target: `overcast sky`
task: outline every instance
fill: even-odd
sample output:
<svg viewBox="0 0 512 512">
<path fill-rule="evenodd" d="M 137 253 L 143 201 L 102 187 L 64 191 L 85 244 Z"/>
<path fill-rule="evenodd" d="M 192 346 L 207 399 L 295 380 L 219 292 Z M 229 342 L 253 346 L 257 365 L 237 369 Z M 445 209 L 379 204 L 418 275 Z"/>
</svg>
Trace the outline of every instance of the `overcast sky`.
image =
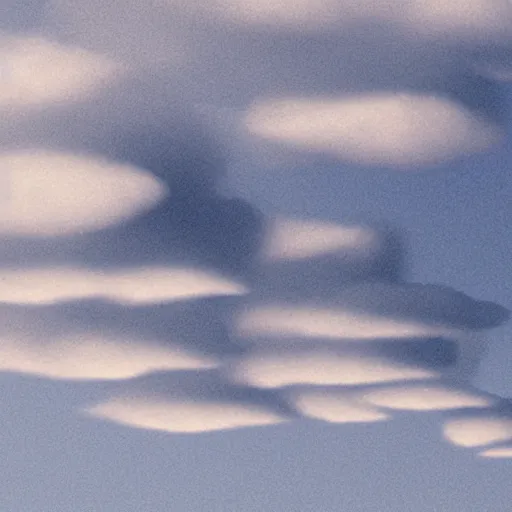
<svg viewBox="0 0 512 512">
<path fill-rule="evenodd" d="M 507 0 L 439 2 L 435 0 L 354 3 L 347 0 L 251 1 L 154 0 L 143 5 L 131 0 L 71 2 L 67 0 L 7 2 L 0 21 L 0 164 L 3 170 L 0 233 L 0 380 L 3 423 L 0 504 L 9 512 L 56 512 L 373 511 L 377 512 L 506 510 L 511 500 L 512 454 L 512 324 L 507 320 L 512 301 L 510 217 L 512 213 L 512 5 Z"/>
</svg>

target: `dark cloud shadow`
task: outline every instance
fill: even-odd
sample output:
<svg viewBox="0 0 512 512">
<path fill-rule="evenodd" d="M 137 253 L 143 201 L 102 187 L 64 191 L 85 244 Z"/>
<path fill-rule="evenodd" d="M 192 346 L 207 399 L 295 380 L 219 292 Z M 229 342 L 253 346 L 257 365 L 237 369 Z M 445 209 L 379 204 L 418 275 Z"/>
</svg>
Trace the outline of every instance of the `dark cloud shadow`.
<svg viewBox="0 0 512 512">
<path fill-rule="evenodd" d="M 89 300 L 75 301 L 45 306 L 9 305 L 3 303 L 0 307 L 0 313 L 5 318 L 12 319 L 1 328 L 4 339 L 23 339 L 33 345 L 36 352 L 38 346 L 52 345 L 56 340 L 70 340 L 74 344 L 79 344 L 82 337 L 88 333 L 95 333 L 98 337 L 107 336 L 126 341 L 126 351 L 130 351 L 130 340 L 140 340 L 143 345 L 146 339 L 149 344 L 176 345 L 196 353 L 222 357 L 240 353 L 241 349 L 232 341 L 224 323 L 225 315 L 224 311 L 230 307 L 221 299 L 206 299 L 133 307 L 100 300 Z"/>
<path fill-rule="evenodd" d="M 120 268 L 144 265 L 187 266 L 191 265 L 214 269 L 225 273 L 242 277 L 257 247 L 262 227 L 262 219 L 259 213 L 243 200 L 212 195 L 201 197 L 192 193 L 167 199 L 148 212 L 122 222 L 117 225 L 96 232 L 74 235 L 42 238 L 18 237 L 3 237 L 0 253 L 0 267 L 20 266 L 35 267 L 54 264 L 69 265 L 84 265 L 94 269 Z"/>
<path fill-rule="evenodd" d="M 16 261 L 31 264 L 52 263 L 52 259 L 95 266 L 134 265 L 144 263 L 166 263 L 188 259 L 240 274 L 256 249 L 262 221 L 256 209 L 240 199 L 224 197 L 217 192 L 217 185 L 225 170 L 225 158 L 222 147 L 188 108 L 167 91 L 163 97 L 159 82 L 132 76 L 125 79 L 122 83 L 103 90 L 100 95 L 78 104 L 50 106 L 29 113 L 7 116 L 0 131 L 0 144 L 3 150 L 21 149 L 35 147 L 81 155 L 99 156 L 149 171 L 169 188 L 169 197 L 151 210 L 110 228 L 94 233 L 43 239 L 12 237 L 3 239 L 0 266 Z"/>
</svg>

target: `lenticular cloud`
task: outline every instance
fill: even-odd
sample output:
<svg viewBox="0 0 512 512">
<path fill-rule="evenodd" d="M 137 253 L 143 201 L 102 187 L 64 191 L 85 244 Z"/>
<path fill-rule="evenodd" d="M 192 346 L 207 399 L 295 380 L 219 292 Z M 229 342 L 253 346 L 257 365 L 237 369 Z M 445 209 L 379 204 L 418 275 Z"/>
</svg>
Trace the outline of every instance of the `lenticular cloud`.
<svg viewBox="0 0 512 512">
<path fill-rule="evenodd" d="M 245 285 L 192 266 L 159 268 L 143 263 L 137 268 L 93 271 L 93 267 L 4 268 L 1 313 L 8 320 L 0 332 L 1 370 L 62 380 L 109 381 L 114 384 L 103 398 L 80 409 L 87 416 L 135 428 L 190 434 L 218 430 L 274 425 L 304 418 L 339 424 L 389 421 L 395 411 L 457 413 L 463 410 L 478 411 L 477 418 L 446 420 L 445 439 L 459 446 L 479 446 L 489 446 L 483 457 L 506 457 L 506 449 L 496 452 L 493 443 L 509 441 L 508 424 L 496 398 L 471 388 L 469 383 L 487 347 L 481 331 L 498 326 L 508 318 L 508 311 L 493 303 L 475 300 L 448 287 L 402 282 L 398 266 L 390 275 L 386 258 L 394 258 L 390 265 L 397 265 L 395 250 L 389 252 L 389 234 L 367 226 L 344 226 L 283 218 L 265 223 L 258 252 L 247 261 Z M 319 261 L 325 261 L 321 274 L 313 272 Z"/>
<path fill-rule="evenodd" d="M 449 99 L 433 95 L 404 93 L 361 94 L 338 99 L 292 98 L 285 100 L 262 102 L 251 107 L 244 121 L 249 133 L 268 140 L 286 144 L 304 151 L 311 150 L 360 164 L 371 164 L 401 167 L 432 164 L 475 151 L 483 151 L 496 144 L 503 138 L 503 130 L 497 122 L 480 115 Z"/>
<path fill-rule="evenodd" d="M 271 166 L 278 167 L 282 156 L 292 154 L 292 166 L 304 161 L 304 155 L 328 155 L 350 165 L 388 167 L 400 169 L 440 164 L 491 148 L 502 141 L 505 127 L 500 114 L 507 108 L 496 83 L 510 74 L 510 62 L 512 6 L 506 0 L 451 2 L 447 5 L 437 0 L 396 1 L 384 4 L 370 0 L 356 3 L 344 0 L 257 1 L 219 0 L 214 2 L 171 0 L 154 3 L 149 7 L 132 0 L 121 0 L 111 3 L 89 0 L 79 12 L 69 0 L 48 1 L 44 31 L 113 61 L 124 63 L 145 79 L 144 90 L 157 83 L 155 93 L 147 103 L 148 110 L 165 98 L 173 95 L 217 113 L 216 132 L 228 134 L 222 142 L 243 159 L 251 159 L 241 143 L 255 151 L 258 163 L 272 149 Z M 119 23 L 118 13 L 123 11 L 123 24 Z M 249 172 L 249 166 L 242 163 L 244 172 Z"/>
<path fill-rule="evenodd" d="M 234 387 L 215 376 L 204 372 L 201 374 L 180 376 L 156 375 L 146 379 L 135 380 L 119 386 L 121 389 L 113 394 L 103 402 L 89 406 L 83 412 L 94 417 L 108 419 L 126 425 L 134 427 L 178 433 L 195 433 L 219 430 L 228 430 L 236 428 L 277 424 L 287 421 L 289 417 L 285 407 L 272 395 L 248 389 Z"/>
<path fill-rule="evenodd" d="M 161 267 L 145 266 L 138 268 L 126 268 L 122 270 L 112 270 L 108 269 L 96 270 L 84 267 L 55 267 L 29 268 L 24 267 L 0 269 L 0 279 L 3 285 L 0 295 L 0 302 L 19 304 L 52 304 L 72 300 L 98 298 L 112 301 L 127 305 L 134 304 L 152 304 L 156 303 L 189 300 L 211 296 L 233 296 L 245 294 L 246 289 L 242 284 L 219 275 L 196 268 L 181 268 L 173 266 Z"/>
<path fill-rule="evenodd" d="M 160 311 L 148 311 L 145 307 L 130 308 L 100 301 L 86 301 L 34 307 L 1 304 L 0 315 L 3 320 L 0 330 L 0 370 L 56 379 L 75 380 L 110 380 L 131 378 L 154 371 L 211 368 L 220 365 L 220 360 L 214 350 L 207 350 L 208 343 L 219 338 L 223 334 L 222 327 L 215 318 L 205 319 L 200 323 L 193 312 L 170 306 Z M 182 326 L 192 322 L 197 326 L 194 338 L 190 342 Z"/>
<path fill-rule="evenodd" d="M 268 291 L 262 295 L 259 290 L 270 285 L 257 278 L 246 295 L 234 301 L 239 305 L 222 316 L 229 328 L 225 334 L 240 349 L 221 352 L 215 372 L 176 373 L 174 377 L 158 376 L 121 382 L 105 399 L 86 407 L 83 412 L 94 417 L 140 428 L 187 433 L 276 424 L 304 417 L 332 423 L 370 423 L 390 420 L 395 411 L 423 412 L 441 411 L 447 414 L 463 410 L 477 410 L 484 414 L 494 415 L 499 399 L 470 388 L 469 381 L 485 350 L 485 341 L 478 331 L 500 325 L 507 317 L 506 311 L 497 305 L 472 299 L 447 287 L 381 282 L 374 276 L 371 282 L 361 282 L 359 277 L 335 283 L 336 275 L 331 275 L 330 287 L 338 287 L 338 294 L 329 293 L 322 299 L 323 290 L 330 291 L 327 282 L 318 283 L 313 302 L 298 289 L 292 296 L 289 291 L 281 297 L 288 299 L 288 314 L 299 312 L 289 323 L 276 324 L 268 314 L 250 328 L 240 329 L 240 312 L 249 311 L 254 303 L 265 303 Z M 298 219 L 284 223 L 291 229 L 285 236 L 270 223 L 261 256 L 254 259 L 258 276 L 266 275 L 262 266 L 281 264 L 287 251 L 290 261 L 314 261 L 317 252 L 323 254 L 324 248 L 304 243 Z M 322 301 L 333 308 L 332 316 L 342 334 L 333 337 L 322 322 L 312 317 Z M 355 264 L 354 243 L 345 242 L 327 246 L 339 260 L 339 266 Z M 362 315 L 373 314 L 379 312 L 381 323 L 374 318 L 366 323 L 366 329 L 349 327 Z M 301 300 L 309 301 L 311 323 L 308 328 L 301 321 Z M 425 330 L 404 332 L 404 318 Z M 448 427 L 450 441 L 457 442 L 459 428 Z M 344 314 L 335 309 L 341 304 L 353 313 Z M 296 249 L 304 244 L 312 254 L 307 255 Z M 379 240 L 379 234 L 363 237 L 362 246 L 368 239 Z M 375 258 L 380 248 L 374 245 L 369 257 Z M 273 290 L 278 297 L 281 292 L 278 279 Z M 345 228 L 352 241 L 355 228 Z M 318 223 L 319 233 L 326 232 L 325 227 Z M 362 250 L 358 257 L 363 259 L 369 256 Z M 361 227 L 360 232 L 368 234 L 371 229 Z M 313 230 L 311 223 L 305 223 L 304 229 Z M 267 237 L 279 237 L 273 245 Z M 340 225 L 335 238 L 344 230 Z M 487 431 L 492 435 L 492 420 Z M 294 278 L 300 283 L 302 273 Z"/>
<path fill-rule="evenodd" d="M 78 409 L 88 417 L 133 428 L 187 434 L 276 425 L 306 419 L 336 424 L 390 422 L 395 414 L 442 413 L 444 440 L 488 458 L 512 458 L 512 415 L 510 403 L 471 387 L 471 381 L 488 347 L 487 331 L 506 323 L 510 312 L 493 302 L 479 300 L 446 286 L 405 282 L 400 236 L 390 229 L 286 217 L 266 218 L 246 201 L 219 195 L 220 184 L 236 190 L 237 172 L 250 173 L 253 156 L 257 169 L 326 161 L 356 168 L 369 167 L 403 170 L 440 164 L 497 146 L 505 134 L 505 105 L 499 81 L 510 78 L 512 5 L 508 2 L 405 0 L 389 4 L 335 0 L 300 1 L 166 0 L 148 5 L 132 0 L 86 0 L 79 9 L 69 0 L 49 0 L 32 36 L 2 33 L 0 107 L 4 121 L 0 159 L 3 186 L 0 222 L 0 371 L 62 381 L 108 381 L 94 400 Z M 194 123 L 196 113 L 209 121 L 215 148 L 228 157 L 224 163 Z"/>
<path fill-rule="evenodd" d="M 0 221 L 0 233 L 10 235 L 55 236 L 99 229 L 118 222 L 150 208 L 167 196 L 168 192 L 166 186 L 144 169 L 109 161 L 97 156 L 51 151 L 39 148 L 0 153 L 0 165 L 4 173 L 3 183 L 6 188 L 3 193 L 2 215 Z"/>
<path fill-rule="evenodd" d="M 124 68 L 112 60 L 100 54 L 88 51 L 78 46 L 66 46 L 42 37 L 16 37 L 0 34 L 1 49 L 0 58 L 2 69 L 2 78 L 0 82 L 0 109 L 25 109 L 50 105 L 56 103 L 62 104 L 79 101 L 94 94 L 97 90 L 109 85 L 120 77 Z"/>
</svg>

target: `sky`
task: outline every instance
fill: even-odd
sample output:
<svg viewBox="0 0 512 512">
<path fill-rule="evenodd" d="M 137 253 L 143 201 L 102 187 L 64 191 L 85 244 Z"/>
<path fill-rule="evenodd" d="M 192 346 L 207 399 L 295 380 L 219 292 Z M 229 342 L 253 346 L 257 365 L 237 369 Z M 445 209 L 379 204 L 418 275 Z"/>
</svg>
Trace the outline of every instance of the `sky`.
<svg viewBox="0 0 512 512">
<path fill-rule="evenodd" d="M 131 0 L 70 2 L 66 0 L 8 2 L 0 24 L 0 155 L 2 188 L 0 228 L 0 381 L 3 424 L 0 505 L 11 512 L 132 511 L 432 511 L 506 510 L 511 498 L 512 421 L 510 228 L 511 205 L 512 5 L 504 0 L 441 3 L 435 0 L 385 2 L 337 0 L 266 2 L 153 0 L 143 5 Z"/>
</svg>

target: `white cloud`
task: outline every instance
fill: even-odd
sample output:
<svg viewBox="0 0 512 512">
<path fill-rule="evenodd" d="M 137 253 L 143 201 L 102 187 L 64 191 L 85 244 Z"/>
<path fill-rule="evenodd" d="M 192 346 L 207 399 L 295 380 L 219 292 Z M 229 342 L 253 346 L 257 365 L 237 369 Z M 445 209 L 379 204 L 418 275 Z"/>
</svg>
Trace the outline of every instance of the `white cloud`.
<svg viewBox="0 0 512 512">
<path fill-rule="evenodd" d="M 154 340 L 137 338 L 130 334 L 123 335 L 97 331 L 93 328 L 89 330 L 72 330 L 66 334 L 44 333 L 45 327 L 32 325 L 34 332 L 28 328 L 16 330 L 12 328 L 11 333 L 2 333 L 0 340 L 0 370 L 40 376 L 55 379 L 80 380 L 113 380 L 130 378 L 151 372 L 167 370 L 205 369 L 214 367 L 218 364 L 215 358 L 190 351 L 169 342 L 165 344 Z"/>
<path fill-rule="evenodd" d="M 444 435 L 447 440 L 458 446 L 467 447 L 480 447 L 493 444 L 494 443 L 512 440 L 512 419 L 504 417 L 494 416 L 490 412 L 489 417 L 473 417 L 454 419 L 447 421 L 444 426 Z"/>
<path fill-rule="evenodd" d="M 365 354 L 363 349 L 360 354 L 342 354 L 316 347 L 308 350 L 268 351 L 255 351 L 244 357 L 234 365 L 230 373 L 235 381 L 262 388 L 275 388 L 283 386 L 298 384 L 333 385 L 357 385 L 382 383 L 392 381 L 423 379 L 430 379 L 438 377 L 439 373 L 400 363 L 396 363 L 380 358 Z"/>
<path fill-rule="evenodd" d="M 161 374 L 119 383 L 116 390 L 108 395 L 105 399 L 83 409 L 84 414 L 138 428 L 179 433 L 193 433 L 277 424 L 287 421 L 287 415 L 267 399 L 254 399 L 254 394 L 241 392 L 219 379 L 218 375 L 206 372 L 189 374 Z"/>
<path fill-rule="evenodd" d="M 3 172 L 4 198 L 1 204 L 0 233 L 4 234 L 40 236 L 54 236 L 99 229 L 118 222 L 150 208 L 164 198 L 168 193 L 166 187 L 149 172 L 130 166 L 108 161 L 100 157 L 83 156 L 72 153 L 64 153 L 38 149 L 18 150 L 0 153 L 0 166 Z"/>
<path fill-rule="evenodd" d="M 314 298 L 304 299 L 299 294 L 288 303 L 270 300 L 264 294 L 261 300 L 256 287 L 253 298 L 248 299 L 235 322 L 237 331 L 246 336 L 263 336 L 274 335 L 278 337 L 301 336 L 305 338 L 320 337 L 335 340 L 386 338 L 429 337 L 444 336 L 455 339 L 465 335 L 465 330 L 496 327 L 508 319 L 508 310 L 490 302 L 475 300 L 464 294 L 445 286 L 414 283 L 392 283 L 373 281 L 338 285 L 333 275 L 331 281 L 322 284 L 336 289 L 336 294 L 330 295 L 320 287 L 315 289 Z M 274 294 L 279 297 L 279 287 L 274 286 Z M 265 289 L 265 283 L 259 285 Z"/>
<path fill-rule="evenodd" d="M 2 284 L 0 291 L 0 301 L 8 303 L 29 304 L 49 304 L 73 299 L 92 298 L 103 298 L 123 304 L 147 304 L 222 295 L 239 295 L 247 292 L 243 285 L 213 273 L 194 268 L 160 267 L 145 266 L 111 270 L 96 270 L 92 268 L 67 266 L 67 267 L 52 266 L 44 268 L 16 268 L 0 269 L 0 280 Z"/>
<path fill-rule="evenodd" d="M 480 452 L 480 456 L 487 458 L 499 459 L 502 458 L 512 458 L 512 447 L 508 446 L 493 448 Z"/>
<path fill-rule="evenodd" d="M 135 428 L 164 431 L 174 433 L 196 433 L 220 430 L 229 430 L 238 428 L 281 424 L 285 419 L 277 414 L 261 407 L 225 402 L 176 401 L 168 400 L 164 397 L 154 397 L 150 396 L 136 397 L 129 396 L 113 398 L 84 410 L 85 414 Z"/>
<path fill-rule="evenodd" d="M 0 35 L 0 55 L 1 69 L 0 92 L 0 107 L 21 108 L 67 103 L 86 98 L 100 88 L 110 84 L 119 77 L 123 69 L 120 65 L 100 54 L 96 54 L 75 46 L 65 46 L 40 37 L 19 37 Z"/>
<path fill-rule="evenodd" d="M 293 392 L 290 397 L 290 402 L 305 416 L 321 420 L 332 423 L 367 423 L 383 421 L 389 419 L 389 414 L 369 405 L 362 403 L 348 393 L 337 390 L 325 391 L 306 390 L 302 391 Z"/>
<path fill-rule="evenodd" d="M 338 224 L 306 220 L 278 218 L 269 224 L 261 252 L 263 259 L 268 261 L 293 260 L 301 260 L 331 254 L 335 254 L 349 258 L 366 257 L 377 251 L 382 243 L 382 236 L 377 230 L 362 226 L 345 226 Z"/>
<path fill-rule="evenodd" d="M 377 93 L 348 96 L 337 99 L 294 98 L 260 101 L 251 106 L 247 113 L 245 124 L 249 132 L 255 136 L 305 151 L 310 150 L 340 158 L 350 162 L 366 165 L 379 165 L 403 167 L 435 164 L 444 160 L 487 149 L 501 141 L 504 136 L 502 128 L 496 123 L 448 99 L 434 94 L 404 93 Z"/>
<path fill-rule="evenodd" d="M 402 272 L 402 241 L 396 232 L 363 225 L 343 225 L 326 222 L 278 218 L 273 221 L 268 221 L 264 227 L 261 245 L 253 266 L 254 279 L 252 297 L 264 303 L 292 299 L 294 303 L 314 297 L 314 301 L 320 302 L 319 307 L 336 304 L 340 294 L 339 290 L 362 280 L 381 279 L 398 279 Z"/>
<path fill-rule="evenodd" d="M 453 409 L 475 407 L 484 407 L 491 406 L 494 401 L 488 397 L 477 393 L 435 384 L 409 385 L 410 384 L 391 387 L 386 387 L 369 391 L 363 393 L 362 398 L 364 401 L 376 406 L 399 410 L 422 411 L 448 410 Z"/>
<path fill-rule="evenodd" d="M 375 339 L 447 336 L 452 337 L 456 332 L 448 328 L 415 321 L 406 321 L 396 320 L 380 315 L 374 315 L 356 312 L 343 308 L 295 307 L 284 305 L 267 305 L 253 308 L 239 315 L 236 324 L 236 330 L 241 336 L 264 337 L 273 336 L 277 339 L 282 338 L 292 338 L 296 341 L 309 342 L 309 338 L 324 338 L 330 340 L 350 341 L 371 340 Z"/>
<path fill-rule="evenodd" d="M 349 27 L 355 24 L 377 22 L 394 26 L 396 30 L 413 31 L 417 34 L 431 37 L 440 36 L 477 37 L 506 37 L 507 22 L 510 18 L 510 6 L 506 0 L 492 0 L 486 2 L 482 0 L 456 0 L 447 4 L 439 0 L 407 0 L 388 2 L 380 2 L 373 0 L 356 1 L 352 0 L 213 0 L 164 0 L 162 4 L 192 20 L 207 17 L 210 23 L 234 23 L 242 27 L 258 27 L 283 31 L 306 32 L 318 32 Z M 124 8 L 130 8 L 130 2 L 121 2 Z"/>
<path fill-rule="evenodd" d="M 223 350 L 230 351 L 224 325 L 217 316 L 219 309 L 205 307 L 199 308 L 189 303 L 182 303 L 135 306 L 130 307 L 109 302 L 87 300 L 44 306 L 12 305 L 0 303 L 0 370 L 41 376 L 54 379 L 87 380 L 107 380 L 126 379 L 153 372 L 212 368 L 222 363 Z"/>
</svg>

